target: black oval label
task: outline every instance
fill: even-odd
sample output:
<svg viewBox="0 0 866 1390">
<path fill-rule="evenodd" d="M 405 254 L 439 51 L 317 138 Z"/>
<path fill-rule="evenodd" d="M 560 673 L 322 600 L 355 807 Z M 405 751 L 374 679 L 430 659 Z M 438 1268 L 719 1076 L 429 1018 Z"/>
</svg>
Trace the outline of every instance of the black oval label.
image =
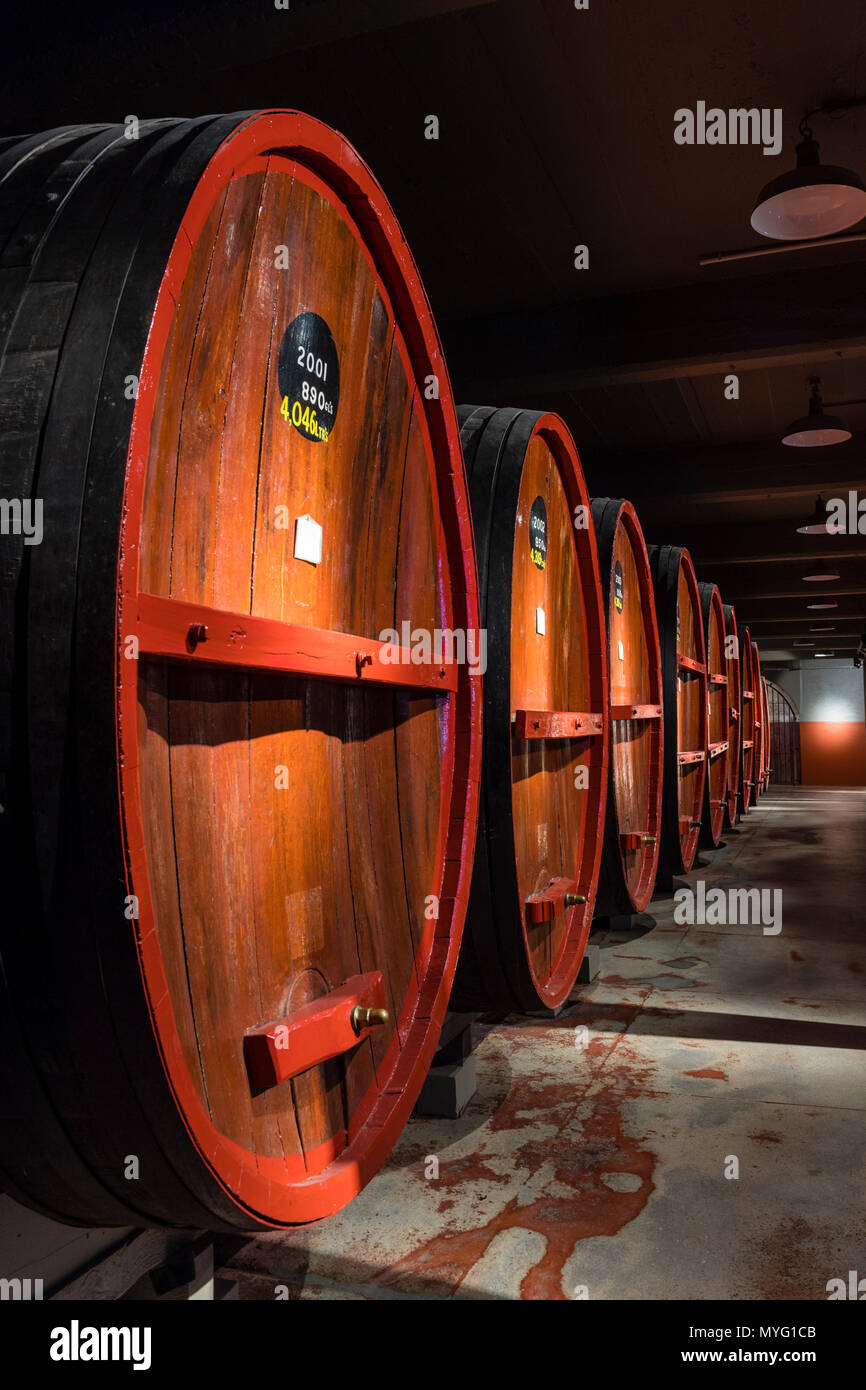
<svg viewBox="0 0 866 1390">
<path fill-rule="evenodd" d="M 278 380 L 283 418 L 308 439 L 317 442 L 326 442 L 335 424 L 339 400 L 340 384 L 339 359 L 333 337 L 325 320 L 314 312 L 308 311 L 297 316 L 286 329 L 280 346 L 278 360 Z"/>
<path fill-rule="evenodd" d="M 614 607 L 618 613 L 622 613 L 623 609 L 624 599 L 623 570 L 618 560 L 615 565 L 613 580 L 613 589 Z"/>
<path fill-rule="evenodd" d="M 546 567 L 547 543 L 547 521 L 546 506 L 542 496 L 537 496 L 533 503 L 530 511 L 529 526 L 530 559 L 536 567 L 542 570 Z"/>
</svg>

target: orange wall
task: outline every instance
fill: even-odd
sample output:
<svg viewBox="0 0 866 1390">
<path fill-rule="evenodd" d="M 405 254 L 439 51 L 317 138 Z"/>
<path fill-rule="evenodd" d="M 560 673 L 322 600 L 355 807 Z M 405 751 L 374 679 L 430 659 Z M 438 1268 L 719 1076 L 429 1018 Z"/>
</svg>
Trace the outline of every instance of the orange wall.
<svg viewBox="0 0 866 1390">
<path fill-rule="evenodd" d="M 801 779 L 803 785 L 844 786 L 866 786 L 866 722 L 852 722 L 801 721 L 800 726 L 801 754 Z"/>
</svg>

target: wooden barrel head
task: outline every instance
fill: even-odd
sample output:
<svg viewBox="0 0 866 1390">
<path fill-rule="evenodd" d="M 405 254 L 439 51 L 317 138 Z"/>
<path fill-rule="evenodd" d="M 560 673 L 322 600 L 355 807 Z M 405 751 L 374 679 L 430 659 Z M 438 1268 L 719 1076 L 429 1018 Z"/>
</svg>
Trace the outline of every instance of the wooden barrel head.
<svg viewBox="0 0 866 1390">
<path fill-rule="evenodd" d="M 318 1221 L 348 1203 L 386 1158 L 413 1106 L 437 1042 L 459 950 L 477 823 L 481 720 L 477 578 L 456 416 L 438 339 L 416 268 L 384 194 L 354 150 L 324 124 L 294 111 L 177 122 L 138 149 L 119 130 L 109 197 L 98 159 L 80 183 L 74 229 L 103 202 L 54 367 L 55 394 L 45 414 L 38 475 L 62 534 L 31 566 L 26 647 L 65 652 L 68 673 L 45 698 L 41 719 L 61 753 L 64 807 L 44 805 L 35 754 L 15 772 L 21 788 L 3 855 L 15 848 L 32 871 L 52 859 L 52 892 L 36 913 L 23 892 L 2 950 L 25 1045 L 31 1006 L 27 932 L 44 947 L 48 981 L 65 979 L 67 998 L 50 996 L 56 1036 L 40 1052 L 48 1111 L 23 1110 L 48 1149 L 64 1134 L 92 1181 L 77 1203 L 48 1170 L 27 1173 L 0 1136 L 0 1162 L 25 1198 L 66 1219 L 244 1229 Z M 36 834 L 26 826 L 24 791 L 37 800 Z M 141 1181 L 125 1181 L 126 1154 L 140 1156 Z"/>
<path fill-rule="evenodd" d="M 728 723 L 728 743 L 727 792 L 725 810 L 725 825 L 730 828 L 736 825 L 740 784 L 742 747 L 741 688 L 741 668 L 738 631 L 735 610 L 732 605 L 723 605 L 725 619 Z"/>
<path fill-rule="evenodd" d="M 741 721 L 742 749 L 740 787 L 740 808 L 743 813 L 747 813 L 755 801 L 755 772 L 759 750 L 757 739 L 758 732 L 756 728 L 757 706 L 755 658 L 757 654 L 748 627 L 742 630 L 740 645 L 741 671 Z"/>
<path fill-rule="evenodd" d="M 661 831 L 664 726 L 660 648 L 651 571 L 643 534 L 634 507 L 625 500 L 594 498 L 592 504 L 607 622 L 607 647 L 611 727 L 610 768 L 603 856 L 595 914 L 607 916 L 642 912 L 650 900 L 656 879 Z"/>
<path fill-rule="evenodd" d="M 702 832 L 704 843 L 711 847 L 719 846 L 728 792 L 728 769 L 730 757 L 728 679 L 725 618 L 719 589 L 714 584 L 700 583 L 699 590 L 705 637 L 707 668 L 708 757 L 702 817 Z"/>
<path fill-rule="evenodd" d="M 707 674 L 705 640 L 697 582 L 690 554 L 683 548 L 665 545 L 650 548 L 662 660 L 665 730 L 662 836 L 658 876 L 659 885 L 669 888 L 675 875 L 689 872 L 695 857 L 701 826 L 707 762 Z"/>
<path fill-rule="evenodd" d="M 553 1009 L 566 999 L 577 976 L 592 918 L 602 844 L 608 749 L 604 621 L 596 547 L 585 484 L 573 440 L 559 417 L 527 411 L 463 407 L 459 411 L 478 554 L 482 622 L 487 634 L 482 811 L 467 929 L 451 1006 L 460 1008 Z"/>
</svg>

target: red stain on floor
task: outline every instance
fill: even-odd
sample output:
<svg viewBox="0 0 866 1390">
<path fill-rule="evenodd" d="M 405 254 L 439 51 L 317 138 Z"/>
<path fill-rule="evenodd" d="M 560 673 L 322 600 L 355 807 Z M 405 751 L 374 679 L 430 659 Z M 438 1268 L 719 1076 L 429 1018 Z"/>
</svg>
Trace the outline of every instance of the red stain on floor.
<svg viewBox="0 0 866 1390">
<path fill-rule="evenodd" d="M 776 1133 L 767 1131 L 750 1134 L 748 1137 L 756 1142 L 764 1144 L 777 1144 L 782 1143 L 782 1136 Z"/>
<path fill-rule="evenodd" d="M 796 951 L 791 949 L 790 954 L 791 960 L 797 962 L 802 962 L 805 958 Z"/>
<path fill-rule="evenodd" d="M 858 961 L 853 961 L 848 964 L 848 970 L 853 973 L 858 975 L 863 974 L 864 970 L 863 964 Z"/>
<path fill-rule="evenodd" d="M 686 1075 L 701 1078 L 728 1080 L 728 1075 L 722 1070 L 710 1067 L 701 1069 L 688 1071 L 683 1072 Z"/>
<path fill-rule="evenodd" d="M 529 1180 L 544 1167 L 550 1169 L 558 1194 L 544 1194 L 527 1204 L 518 1193 L 484 1226 L 446 1231 L 433 1237 L 378 1276 L 375 1282 L 385 1287 L 399 1288 L 404 1281 L 419 1277 L 457 1289 L 499 1233 L 513 1228 L 541 1234 L 546 1243 L 545 1253 L 524 1276 L 520 1288 L 521 1299 L 566 1301 L 569 1295 L 563 1290 L 564 1270 L 579 1241 L 600 1235 L 614 1236 L 642 1211 L 654 1187 L 655 1154 L 645 1147 L 642 1139 L 625 1132 L 622 1109 L 627 1101 L 645 1095 L 651 1071 L 645 1065 L 619 1066 L 609 1083 L 582 1102 L 592 1107 L 576 1128 L 571 1127 L 581 1100 L 572 1087 L 542 1086 L 525 1079 L 515 1085 L 493 1118 L 492 1127 L 524 1129 L 550 1124 L 550 1106 L 559 1109 L 566 1091 L 571 1090 L 572 1110 L 557 1134 L 523 1144 L 513 1154 L 518 1174 Z M 626 1173 L 640 1179 L 635 1192 L 614 1191 L 603 1179 L 613 1173 Z M 464 1180 L 473 1176 L 471 1160 L 461 1175 Z M 568 1196 L 559 1195 L 562 1188 L 569 1188 Z"/>
</svg>

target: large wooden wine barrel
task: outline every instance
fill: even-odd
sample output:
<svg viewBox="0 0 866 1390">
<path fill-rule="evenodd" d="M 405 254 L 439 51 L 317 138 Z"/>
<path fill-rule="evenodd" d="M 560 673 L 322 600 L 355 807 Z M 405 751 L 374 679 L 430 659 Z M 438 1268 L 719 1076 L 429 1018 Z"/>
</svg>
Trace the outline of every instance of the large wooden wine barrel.
<svg viewBox="0 0 866 1390">
<path fill-rule="evenodd" d="M 757 802 L 764 791 L 765 742 L 764 717 L 764 694 L 759 649 L 753 641 L 752 646 L 754 727 L 753 792 L 753 802 Z"/>
<path fill-rule="evenodd" d="M 707 679 L 708 757 L 702 816 L 702 840 L 708 847 L 716 847 L 720 842 L 728 793 L 729 727 L 728 673 L 725 652 L 725 617 L 719 590 L 715 584 L 699 583 L 699 590 L 706 651 Z"/>
<path fill-rule="evenodd" d="M 755 769 L 757 765 L 758 748 L 756 744 L 756 720 L 757 716 L 755 660 L 757 651 L 752 642 L 749 629 L 745 628 L 742 632 L 740 642 L 741 678 L 741 745 L 742 751 L 740 785 L 740 810 L 746 814 L 755 802 Z"/>
<path fill-rule="evenodd" d="M 3 746 L 2 1105 L 0 1165 L 6 1190 L 65 1222 L 245 1230 L 314 1221 L 344 1206 L 384 1161 L 412 1107 L 439 1037 L 458 953 L 473 860 L 480 768 L 477 578 L 456 415 L 429 304 L 393 213 L 368 168 L 339 134 L 295 111 L 142 124 L 135 140 L 121 126 L 55 133 L 2 150 L 2 495 L 45 501 L 42 544 L 3 543 L 3 651 L 2 688 L 13 735 Z"/>
<path fill-rule="evenodd" d="M 688 873 L 694 861 L 700 835 L 707 768 L 707 670 L 704 632 L 697 581 L 689 552 L 681 547 L 666 545 L 651 547 L 649 552 L 653 578 L 662 660 L 664 723 L 664 764 L 662 828 L 658 876 L 659 887 L 670 889 L 674 876 Z"/>
<path fill-rule="evenodd" d="M 651 897 L 657 872 L 661 824 L 664 726 L 662 716 L 661 656 L 652 579 L 645 541 L 636 512 L 629 501 L 604 498 L 591 500 L 607 621 L 607 646 L 611 728 L 610 769 L 603 852 L 595 914 L 609 916 L 643 912 Z"/>
<path fill-rule="evenodd" d="M 602 848 L 608 756 L 608 707 L 604 616 L 595 537 L 583 474 L 572 437 L 558 416 L 523 410 L 461 407 L 458 413 L 468 474 L 478 561 L 482 624 L 487 634 L 487 667 L 484 683 L 483 780 L 478 842 L 467 924 L 452 1000 L 455 1009 L 553 1010 L 565 1001 L 576 979 L 591 924 Z"/>
<path fill-rule="evenodd" d="M 735 611 L 733 605 L 723 605 L 725 620 L 728 722 L 728 775 L 725 811 L 725 825 L 730 828 L 735 826 L 738 814 L 742 752 L 741 707 L 741 670 L 738 629 Z"/>
<path fill-rule="evenodd" d="M 766 791 L 769 785 L 771 765 L 772 734 L 769 715 L 769 699 L 767 679 L 762 676 L 761 683 L 762 711 L 762 755 L 761 794 Z"/>
</svg>

